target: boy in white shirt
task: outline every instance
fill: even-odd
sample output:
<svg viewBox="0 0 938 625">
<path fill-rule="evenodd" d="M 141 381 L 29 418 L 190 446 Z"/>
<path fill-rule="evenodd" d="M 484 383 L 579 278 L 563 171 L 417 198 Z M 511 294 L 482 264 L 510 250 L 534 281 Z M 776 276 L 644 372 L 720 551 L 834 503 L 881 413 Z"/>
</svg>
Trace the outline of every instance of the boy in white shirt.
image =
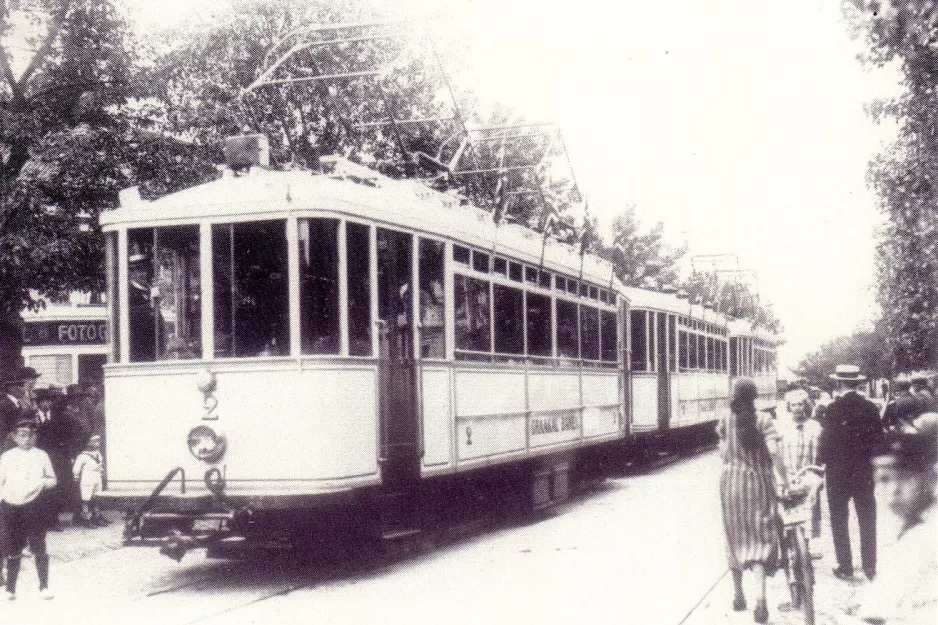
<svg viewBox="0 0 938 625">
<path fill-rule="evenodd" d="M 46 548 L 46 531 L 49 518 L 46 508 L 47 498 L 40 496 L 44 491 L 56 487 L 56 477 L 48 455 L 34 446 L 36 441 L 36 424 L 28 419 L 18 422 L 13 433 L 15 447 L 0 455 L 0 501 L 6 521 L 7 539 L 7 569 L 6 594 L 8 599 L 15 599 L 16 585 L 20 567 L 22 550 L 28 544 L 34 556 L 39 580 L 40 593 L 43 598 L 51 599 L 52 595 L 48 588 L 49 568 L 49 558 Z"/>
<path fill-rule="evenodd" d="M 100 444 L 101 436 L 92 434 L 85 449 L 77 456 L 73 465 L 73 476 L 78 484 L 82 501 L 82 516 L 80 524 L 87 527 L 103 526 L 108 524 L 107 520 L 102 517 L 96 508 L 94 500 L 96 495 L 102 490 L 103 459 L 100 450 Z"/>
</svg>

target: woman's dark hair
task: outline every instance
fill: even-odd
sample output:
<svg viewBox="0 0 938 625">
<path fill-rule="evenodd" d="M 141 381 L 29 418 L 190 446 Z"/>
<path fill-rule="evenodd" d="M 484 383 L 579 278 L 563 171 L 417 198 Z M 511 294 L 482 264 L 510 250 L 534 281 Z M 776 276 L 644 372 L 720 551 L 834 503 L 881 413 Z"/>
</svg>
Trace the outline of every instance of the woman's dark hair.
<svg viewBox="0 0 938 625">
<path fill-rule="evenodd" d="M 735 381 L 730 406 L 732 411 L 736 416 L 736 429 L 740 443 L 747 450 L 753 450 L 762 444 L 762 435 L 757 426 L 756 411 L 754 402 L 758 394 L 756 383 L 749 377 L 740 377 Z"/>
</svg>

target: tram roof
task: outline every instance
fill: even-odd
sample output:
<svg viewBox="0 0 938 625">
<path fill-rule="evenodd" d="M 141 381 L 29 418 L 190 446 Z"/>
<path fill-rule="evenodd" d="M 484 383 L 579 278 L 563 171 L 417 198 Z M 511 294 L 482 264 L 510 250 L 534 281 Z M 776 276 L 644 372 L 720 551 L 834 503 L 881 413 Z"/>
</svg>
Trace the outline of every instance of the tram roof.
<svg viewBox="0 0 938 625">
<path fill-rule="evenodd" d="M 433 190 L 418 181 L 392 179 L 370 171 L 370 177 L 315 174 L 308 171 L 279 171 L 253 168 L 249 174 L 240 176 L 225 175 L 220 179 L 167 195 L 152 201 L 138 200 L 126 201 L 123 193 L 121 207 L 102 212 L 100 222 L 105 231 L 125 227 L 147 227 L 192 224 L 204 221 L 221 223 L 325 214 L 345 216 L 426 233 L 537 265 L 541 263 L 543 239 L 541 234 L 518 224 L 506 224 L 496 227 L 489 212 L 470 206 L 462 206 L 459 198 Z M 581 262 L 578 249 L 549 239 L 543 250 L 543 264 L 546 269 L 579 275 Z M 612 275 L 609 262 L 588 253 L 583 260 L 583 278 L 599 284 L 608 284 Z M 613 277 L 612 288 L 622 291 L 622 284 Z"/>
<path fill-rule="evenodd" d="M 706 308 L 699 304 L 693 304 L 686 298 L 680 298 L 673 294 L 631 287 L 624 287 L 623 292 L 633 308 L 650 309 L 662 311 L 684 316 L 723 326 L 727 326 L 727 319 L 724 315 Z"/>
</svg>

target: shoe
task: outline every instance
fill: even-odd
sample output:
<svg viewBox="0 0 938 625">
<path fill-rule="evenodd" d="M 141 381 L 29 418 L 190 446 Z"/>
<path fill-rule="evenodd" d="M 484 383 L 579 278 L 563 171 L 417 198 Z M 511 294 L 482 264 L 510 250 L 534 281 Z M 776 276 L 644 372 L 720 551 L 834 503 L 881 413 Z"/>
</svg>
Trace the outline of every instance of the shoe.
<svg viewBox="0 0 938 625">
<path fill-rule="evenodd" d="M 747 608 L 745 597 L 739 596 L 734 598 L 732 603 L 732 607 L 734 611 L 745 611 Z"/>
<path fill-rule="evenodd" d="M 16 599 L 16 595 L 15 593 L 8 590 L 5 591 L 5 596 L 8 601 L 12 601 Z"/>
<path fill-rule="evenodd" d="M 102 516 L 96 516 L 91 519 L 92 523 L 97 526 L 100 527 L 108 526 L 111 522 Z"/>
<path fill-rule="evenodd" d="M 837 578 L 843 580 L 853 580 L 853 570 L 839 567 L 832 570 L 832 574 Z"/>
<path fill-rule="evenodd" d="M 794 611 L 797 609 L 792 602 L 785 602 L 781 604 L 776 608 L 781 612 L 789 612 Z"/>
<path fill-rule="evenodd" d="M 96 527 L 92 519 L 79 518 L 76 522 L 78 526 L 86 528 L 92 528 Z"/>
<path fill-rule="evenodd" d="M 54 594 L 51 592 L 49 588 L 45 588 L 40 590 L 39 595 L 41 599 L 46 600 L 50 600 L 54 598 Z"/>
<path fill-rule="evenodd" d="M 768 614 L 767 605 L 765 601 L 761 601 L 757 603 L 753 613 L 754 622 L 758 623 L 763 624 L 768 622 Z"/>
<path fill-rule="evenodd" d="M 868 580 L 871 582 L 875 579 L 876 575 L 875 571 L 865 571 L 864 573 Z"/>
</svg>

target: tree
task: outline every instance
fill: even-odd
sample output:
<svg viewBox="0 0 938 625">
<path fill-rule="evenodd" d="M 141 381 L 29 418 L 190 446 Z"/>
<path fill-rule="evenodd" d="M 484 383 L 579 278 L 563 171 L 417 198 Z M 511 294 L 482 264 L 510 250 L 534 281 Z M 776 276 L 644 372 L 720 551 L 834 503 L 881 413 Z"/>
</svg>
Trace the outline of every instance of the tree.
<svg viewBox="0 0 938 625">
<path fill-rule="evenodd" d="M 103 0 L 22 0 L 18 3 L 3 3 L 0 14 L 0 224 L 0 371 L 8 371 L 19 362 L 21 341 L 19 311 L 40 306 L 47 299 L 59 299 L 72 290 L 102 290 L 102 250 L 96 220 L 101 209 L 112 205 L 127 177 L 115 156 L 122 151 L 123 130 L 114 111 L 124 103 L 129 83 L 129 58 L 125 46 L 127 30 L 110 2 Z"/>
<path fill-rule="evenodd" d="M 756 326 L 777 334 L 783 331 L 783 325 L 774 313 L 771 303 L 762 301 L 748 284 L 717 273 L 696 272 L 692 274 L 681 286 L 688 294 L 690 301 L 702 303 L 711 303 L 717 311 L 738 319 L 746 319 Z"/>
<path fill-rule="evenodd" d="M 879 324 L 871 330 L 860 331 L 848 336 L 839 337 L 823 345 L 816 351 L 803 358 L 796 369 L 796 373 L 811 384 L 824 388 L 831 388 L 829 376 L 838 364 L 848 363 L 857 365 L 871 379 L 891 377 L 892 355 L 885 337 L 885 328 Z"/>
<path fill-rule="evenodd" d="M 866 36 L 870 46 L 869 63 L 882 63 L 894 59 L 901 60 L 907 91 L 897 102 L 877 104 L 869 109 L 876 115 L 895 115 L 900 123 L 900 136 L 896 146 L 870 164 L 870 182 L 878 194 L 887 222 L 880 235 L 877 251 L 878 297 L 883 310 L 883 335 L 898 371 L 938 366 L 938 252 L 938 102 L 935 95 L 938 81 L 938 7 L 933 0 L 909 2 L 854 0 L 847 5 L 857 31 Z"/>
<path fill-rule="evenodd" d="M 596 241 L 595 252 L 613 264 L 616 277 L 626 286 L 637 287 L 658 287 L 677 284 L 678 280 L 677 262 L 683 257 L 687 249 L 686 244 L 674 249 L 663 240 L 664 227 L 661 221 L 647 232 L 642 233 L 642 223 L 637 219 L 635 206 L 628 206 L 624 212 L 615 218 L 612 227 L 612 244 L 608 245 L 601 241 Z"/>
</svg>

